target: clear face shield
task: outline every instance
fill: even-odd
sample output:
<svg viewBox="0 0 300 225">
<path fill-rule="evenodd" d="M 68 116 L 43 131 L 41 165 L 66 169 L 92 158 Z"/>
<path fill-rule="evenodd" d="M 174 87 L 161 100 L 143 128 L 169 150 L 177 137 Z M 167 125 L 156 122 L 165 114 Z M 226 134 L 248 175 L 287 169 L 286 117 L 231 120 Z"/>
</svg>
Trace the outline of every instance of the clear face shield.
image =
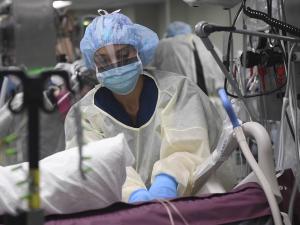
<svg viewBox="0 0 300 225">
<path fill-rule="evenodd" d="M 112 44 L 114 45 L 109 45 L 98 49 L 94 55 L 94 60 L 96 65 L 97 71 L 97 72 L 101 73 L 112 69 L 120 67 L 137 62 L 139 60 L 138 56 L 137 51 L 133 46 L 124 44 Z"/>
<path fill-rule="evenodd" d="M 140 59 L 139 59 L 137 50 L 133 46 L 124 44 L 116 44 L 110 45 L 98 49 L 94 55 L 94 59 L 96 67 L 97 75 L 96 73 L 97 78 L 101 85 L 109 89 L 114 93 L 122 95 L 127 95 L 133 91 L 137 83 L 139 76 L 142 72 L 142 64 Z"/>
</svg>

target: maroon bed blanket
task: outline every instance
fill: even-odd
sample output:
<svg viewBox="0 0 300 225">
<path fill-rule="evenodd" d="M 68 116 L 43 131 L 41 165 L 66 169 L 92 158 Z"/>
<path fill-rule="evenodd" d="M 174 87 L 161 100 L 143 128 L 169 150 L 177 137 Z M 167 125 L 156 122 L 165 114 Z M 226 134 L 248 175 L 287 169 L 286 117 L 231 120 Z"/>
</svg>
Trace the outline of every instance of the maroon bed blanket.
<svg viewBox="0 0 300 225">
<path fill-rule="evenodd" d="M 207 195 L 200 197 L 192 197 L 176 199 L 171 201 L 172 205 L 176 208 L 167 203 L 155 202 L 150 202 L 133 205 L 134 204 L 116 203 L 107 208 L 99 210 L 91 211 L 69 215 L 62 215 L 48 216 L 46 225 L 150 225 L 171 224 L 172 218 L 175 225 L 194 225 L 198 224 L 205 225 L 234 223 L 240 221 L 245 221 L 270 216 L 271 214 L 265 195 L 261 188 L 255 183 L 249 183 L 224 194 L 217 194 Z M 184 218 L 180 217 L 177 211 L 177 209 Z"/>
</svg>

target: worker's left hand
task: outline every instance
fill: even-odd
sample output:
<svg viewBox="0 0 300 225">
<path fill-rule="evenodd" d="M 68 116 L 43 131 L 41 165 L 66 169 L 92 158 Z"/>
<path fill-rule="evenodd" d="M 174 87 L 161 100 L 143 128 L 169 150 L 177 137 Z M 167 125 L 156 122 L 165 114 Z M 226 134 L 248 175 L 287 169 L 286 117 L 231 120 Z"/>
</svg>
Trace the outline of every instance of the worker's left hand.
<svg viewBox="0 0 300 225">
<path fill-rule="evenodd" d="M 154 181 L 151 186 L 149 190 L 149 192 L 154 199 L 167 199 L 176 198 L 177 196 L 177 188 L 178 184 L 174 178 L 173 177 L 166 174 L 160 174 L 156 176 Z"/>
</svg>

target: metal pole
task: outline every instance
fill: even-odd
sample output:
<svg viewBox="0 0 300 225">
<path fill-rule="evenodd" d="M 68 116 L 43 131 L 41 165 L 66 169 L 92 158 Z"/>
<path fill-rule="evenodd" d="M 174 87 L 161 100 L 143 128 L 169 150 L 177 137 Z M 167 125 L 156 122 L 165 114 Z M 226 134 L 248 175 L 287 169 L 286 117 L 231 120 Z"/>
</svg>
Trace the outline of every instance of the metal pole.
<svg viewBox="0 0 300 225">
<path fill-rule="evenodd" d="M 236 81 L 231 77 L 233 77 L 229 72 L 226 67 L 221 60 L 215 50 L 211 42 L 208 37 L 200 37 L 203 42 L 203 43 L 207 49 L 208 50 L 209 50 L 219 67 L 222 71 L 224 75 L 227 79 L 230 84 L 233 88 L 235 92 L 241 100 L 244 105 L 246 110 L 249 115 L 250 119 L 253 120 L 254 116 L 250 113 L 252 112 L 247 108 L 247 105 L 244 97 L 243 97 L 241 92 Z"/>
<path fill-rule="evenodd" d="M 246 92 L 246 66 L 242 67 L 242 80 L 241 78 L 242 93 L 245 94 Z M 243 52 L 245 53 L 247 50 L 247 35 L 245 34 L 243 34 Z M 243 65 L 246 65 L 246 54 L 243 54 L 243 59 L 242 57 Z M 243 29 L 246 29 L 246 25 L 244 17 L 243 18 Z"/>
<path fill-rule="evenodd" d="M 229 56 L 230 61 L 229 63 L 230 67 L 228 68 L 230 68 L 230 72 L 233 73 L 233 66 L 234 50 L 234 46 L 233 35 L 230 41 L 231 42 L 230 47 L 231 47 L 230 52 L 230 58 Z M 229 15 L 229 23 L 231 27 L 232 21 L 232 16 L 231 9 L 228 9 Z"/>
<path fill-rule="evenodd" d="M 234 29 L 236 30 L 230 31 L 234 33 L 245 34 L 252 36 L 256 36 L 268 38 L 279 40 L 281 40 L 293 42 L 300 42 L 300 39 L 298 38 L 284 36 L 273 34 L 269 34 L 261 32 L 252 31 L 239 29 Z"/>
<path fill-rule="evenodd" d="M 29 191 L 30 195 L 29 196 L 29 209 L 34 210 L 39 209 L 40 207 L 39 184 L 40 177 L 39 170 L 39 107 L 35 104 L 33 103 L 29 105 L 28 112 L 28 144 L 29 152 L 28 150 L 29 168 L 29 181 L 30 179 Z"/>
</svg>

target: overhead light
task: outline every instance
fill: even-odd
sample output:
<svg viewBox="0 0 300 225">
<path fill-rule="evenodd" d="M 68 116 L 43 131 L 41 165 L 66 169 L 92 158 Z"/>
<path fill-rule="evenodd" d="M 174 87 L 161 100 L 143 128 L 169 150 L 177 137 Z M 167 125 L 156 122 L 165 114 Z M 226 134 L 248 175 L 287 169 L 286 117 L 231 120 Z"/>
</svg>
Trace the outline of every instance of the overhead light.
<svg viewBox="0 0 300 225">
<path fill-rule="evenodd" d="M 59 0 L 57 1 L 53 1 L 53 7 L 56 9 L 64 8 L 65 7 L 72 5 L 72 2 L 70 1 L 63 1 Z"/>
<path fill-rule="evenodd" d="M 91 21 L 86 20 L 84 21 L 83 22 L 83 26 L 88 26 L 89 25 Z"/>
</svg>

